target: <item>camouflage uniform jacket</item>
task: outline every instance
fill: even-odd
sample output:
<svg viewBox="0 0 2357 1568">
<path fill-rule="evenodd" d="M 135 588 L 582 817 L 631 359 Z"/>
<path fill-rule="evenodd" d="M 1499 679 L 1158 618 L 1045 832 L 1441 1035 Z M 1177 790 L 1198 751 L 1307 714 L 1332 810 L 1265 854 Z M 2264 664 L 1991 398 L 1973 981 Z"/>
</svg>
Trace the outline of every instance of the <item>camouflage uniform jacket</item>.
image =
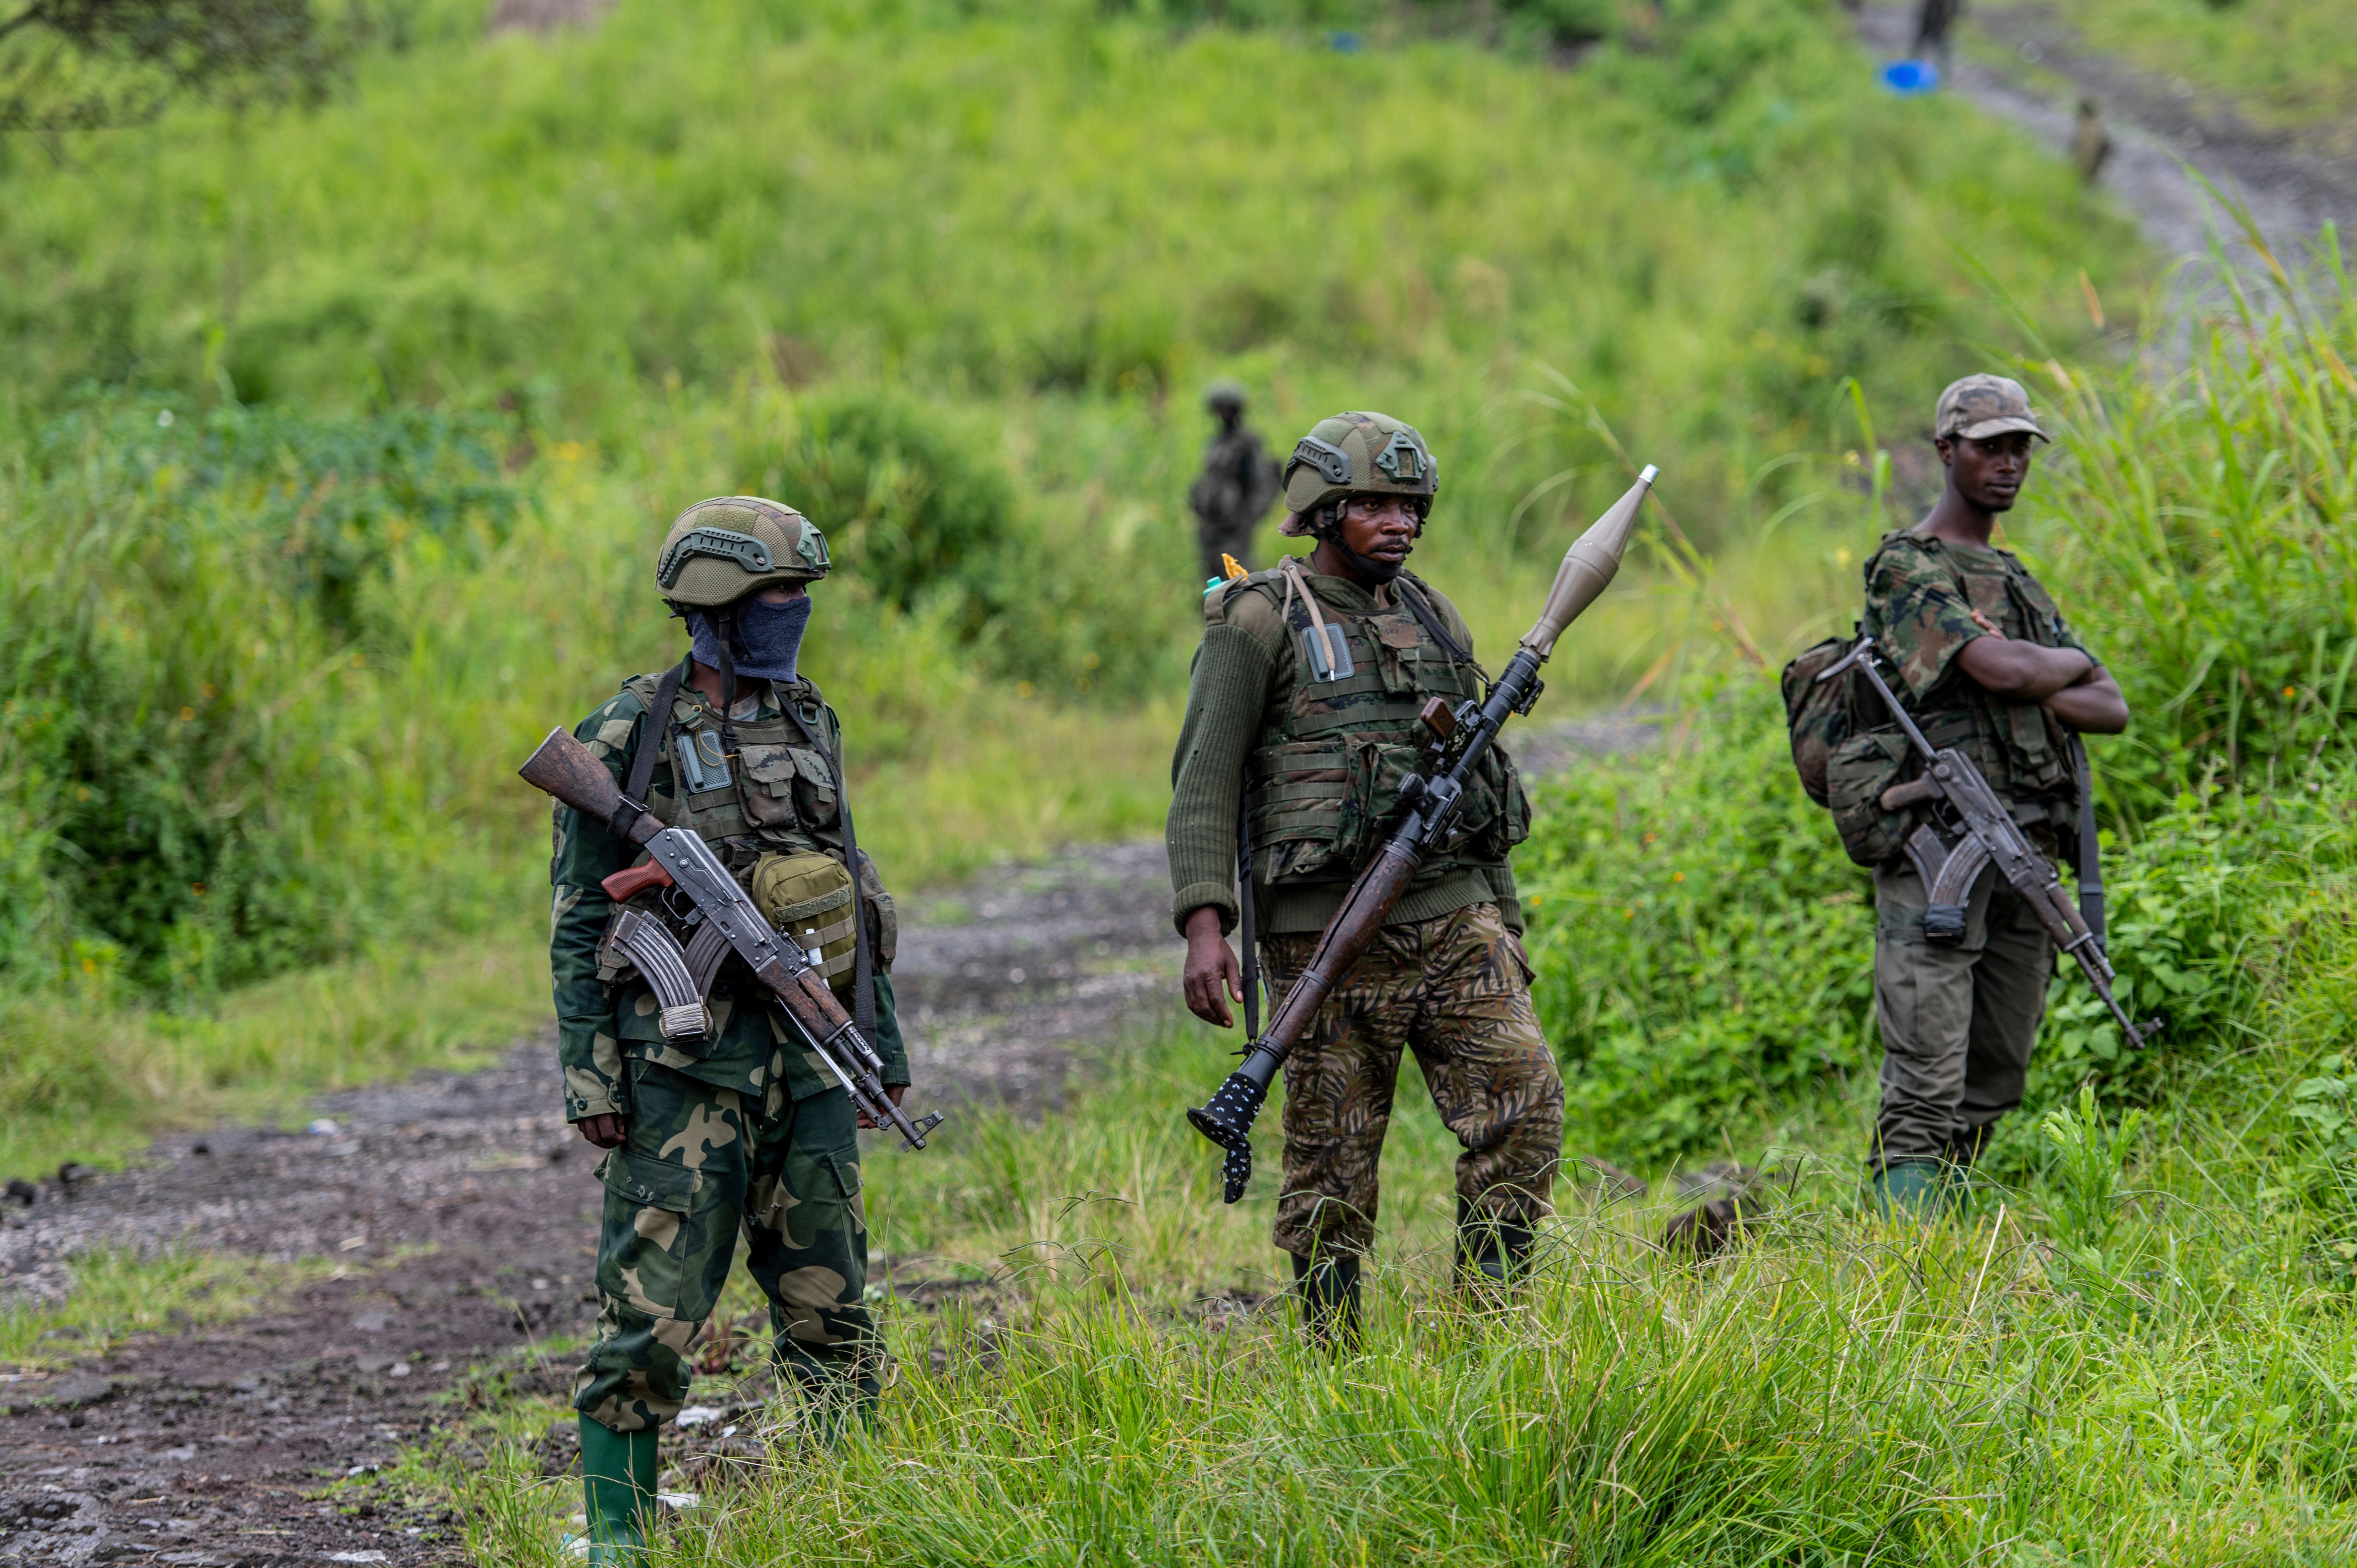
<svg viewBox="0 0 2357 1568">
<path fill-rule="evenodd" d="M 642 857 L 636 848 L 560 804 L 554 811 L 551 959 L 567 1120 L 630 1112 L 625 1059 L 655 1063 L 773 1107 L 839 1086 L 805 1047 L 794 1025 L 735 957 L 726 961 L 713 985 L 714 1036 L 692 1053 L 662 1039 L 652 989 L 602 961 L 600 950 L 615 905 L 598 884 Z M 681 688 L 650 779 L 648 806 L 666 824 L 691 826 L 742 876 L 760 854 L 822 852 L 842 859 L 841 821 L 831 779 L 842 777 L 840 722 L 812 682 L 800 680 L 776 691 L 769 682 L 752 683 L 756 696 L 739 699 L 734 727 L 740 747 L 726 788 L 680 796 L 673 752 L 682 737 L 712 761 L 719 759 L 717 708 L 691 688 Z M 898 922 L 876 869 L 863 854 L 859 885 L 874 957 L 877 1047 L 888 1085 L 910 1078 L 888 979 Z M 575 733 L 622 783 L 645 736 L 645 718 L 659 676 L 638 676 L 576 726 Z M 831 749 L 822 757 L 778 703 L 790 701 Z"/>
<path fill-rule="evenodd" d="M 2023 825 L 2045 825 L 2068 834 L 2074 821 L 2078 783 L 2066 733 L 2039 703 L 2007 702 L 1976 684 L 1957 664 L 1956 655 L 1968 641 L 1987 635 L 1971 618 L 1975 608 L 2006 637 L 2092 654 L 2064 620 L 2050 596 L 2012 552 L 1945 541 L 1912 529 L 1889 533 L 1867 564 L 1863 630 L 1873 638 L 1900 678 L 1896 691 L 1935 747 L 1955 746 L 1973 758 Z"/>
<path fill-rule="evenodd" d="M 1259 436 L 1248 426 L 1239 424 L 1233 430 L 1222 430 L 1206 445 L 1201 473 L 1189 489 L 1189 504 L 1201 522 L 1212 527 L 1255 522 L 1265 514 L 1279 491 L 1277 465 L 1265 455 Z"/>
<path fill-rule="evenodd" d="M 1434 695 L 1455 703 L 1481 694 L 1479 667 L 1452 658 L 1392 589 L 1382 597 L 1347 579 L 1304 572 L 1327 621 L 1344 629 L 1352 673 L 1331 682 L 1316 681 L 1308 660 L 1308 619 L 1297 602 L 1287 613 L 1283 573 L 1270 569 L 1222 585 L 1206 597 L 1206 628 L 1193 667 L 1189 703 L 1173 764 L 1174 799 L 1167 828 L 1178 927 L 1198 908 L 1219 908 L 1223 929 L 1232 929 L 1240 912 L 1234 888 L 1239 791 L 1250 783 L 1258 928 L 1267 936 L 1322 929 L 1378 843 L 1403 777 L 1418 769 L 1424 752 L 1416 712 Z M 1391 916 L 1390 925 L 1433 919 L 1477 903 L 1496 902 L 1510 930 L 1523 925 L 1507 854 L 1529 833 L 1530 809 L 1507 753 L 1500 746 L 1479 768 L 1457 837 L 1436 849 Z M 1413 575 L 1402 574 L 1459 648 L 1470 652 L 1470 632 L 1447 598 Z"/>
</svg>

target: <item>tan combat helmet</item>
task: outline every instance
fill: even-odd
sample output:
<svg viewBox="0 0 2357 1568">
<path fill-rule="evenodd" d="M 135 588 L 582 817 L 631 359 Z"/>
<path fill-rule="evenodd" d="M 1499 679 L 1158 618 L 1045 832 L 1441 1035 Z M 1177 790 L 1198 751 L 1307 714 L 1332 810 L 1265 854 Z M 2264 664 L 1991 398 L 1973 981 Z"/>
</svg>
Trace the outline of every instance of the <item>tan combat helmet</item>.
<svg viewBox="0 0 2357 1568">
<path fill-rule="evenodd" d="M 727 605 L 771 584 L 815 582 L 825 575 L 832 565 L 826 543 L 818 528 L 792 508 L 759 497 L 730 496 L 704 499 L 683 510 L 673 521 L 656 559 L 656 575 L 660 594 L 675 606 L 706 607 Z"/>
<path fill-rule="evenodd" d="M 1437 462 L 1416 429 L 1385 413 L 1348 411 L 1321 421 L 1297 446 L 1284 471 L 1284 503 L 1291 515 L 1279 530 L 1296 538 L 1309 532 L 1309 518 L 1328 504 L 1351 495 L 1383 494 L 1419 498 L 1429 503 L 1437 492 Z"/>
</svg>

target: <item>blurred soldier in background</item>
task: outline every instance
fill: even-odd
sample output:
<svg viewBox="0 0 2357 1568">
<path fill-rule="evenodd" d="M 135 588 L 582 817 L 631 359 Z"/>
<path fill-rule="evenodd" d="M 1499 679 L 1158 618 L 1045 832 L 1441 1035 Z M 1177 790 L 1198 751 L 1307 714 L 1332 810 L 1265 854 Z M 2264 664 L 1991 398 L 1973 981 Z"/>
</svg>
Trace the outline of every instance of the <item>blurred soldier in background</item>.
<svg viewBox="0 0 2357 1568">
<path fill-rule="evenodd" d="M 1223 579 L 1222 555 L 1231 555 L 1250 570 L 1249 553 L 1254 531 L 1278 493 L 1277 467 L 1265 452 L 1259 435 L 1242 421 L 1246 400 L 1241 385 L 1230 380 L 1214 382 L 1205 393 L 1205 404 L 1221 426 L 1205 449 L 1203 470 L 1189 490 L 1189 502 L 1197 518 L 1202 576 L 1207 582 Z"/>
<path fill-rule="evenodd" d="M 2095 184 L 2113 149 L 2113 142 L 2103 125 L 2097 102 L 2091 98 L 2082 98 L 2079 103 L 2072 143 L 2072 160 L 2083 181 L 2090 185 Z"/>
<path fill-rule="evenodd" d="M 1912 58 L 1935 63 L 1943 81 L 1949 74 L 1952 52 L 1950 32 L 1964 10 L 1964 0 L 1920 0 L 1916 36 L 1912 50 Z"/>
</svg>

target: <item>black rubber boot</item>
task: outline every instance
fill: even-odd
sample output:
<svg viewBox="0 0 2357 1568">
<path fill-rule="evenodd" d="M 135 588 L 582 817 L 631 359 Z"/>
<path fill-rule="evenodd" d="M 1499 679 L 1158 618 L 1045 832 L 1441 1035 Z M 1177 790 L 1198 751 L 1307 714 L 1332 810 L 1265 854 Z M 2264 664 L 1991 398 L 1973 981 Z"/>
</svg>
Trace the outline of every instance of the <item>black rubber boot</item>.
<svg viewBox="0 0 2357 1568">
<path fill-rule="evenodd" d="M 1361 1336 L 1361 1259 L 1355 1255 L 1322 1255 L 1316 1260 L 1292 1254 L 1297 1290 L 1301 1297 L 1305 1337 L 1314 1348 L 1350 1350 L 1358 1347 Z"/>
<path fill-rule="evenodd" d="M 1465 1199 L 1458 1199 L 1456 1274 L 1459 1285 L 1480 1291 L 1501 1290 L 1517 1283 L 1526 1274 L 1529 1256 L 1535 1244 L 1535 1233 L 1528 1227 L 1477 1216 Z"/>
</svg>

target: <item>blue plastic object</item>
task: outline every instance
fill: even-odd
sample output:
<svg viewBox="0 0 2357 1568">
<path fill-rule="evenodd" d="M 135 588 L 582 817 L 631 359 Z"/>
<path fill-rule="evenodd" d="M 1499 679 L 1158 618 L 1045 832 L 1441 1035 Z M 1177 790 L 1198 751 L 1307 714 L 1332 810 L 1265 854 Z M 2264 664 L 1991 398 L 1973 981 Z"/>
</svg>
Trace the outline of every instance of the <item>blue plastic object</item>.
<svg viewBox="0 0 2357 1568">
<path fill-rule="evenodd" d="M 1891 62 L 1884 66 L 1879 72 L 1879 80 L 1886 88 L 1902 95 L 1919 95 L 1935 91 L 1940 84 L 1940 74 L 1936 66 L 1929 61 L 1909 59 Z"/>
<path fill-rule="evenodd" d="M 1360 51 L 1362 43 L 1358 34 L 1347 31 L 1340 31 L 1331 35 L 1330 47 L 1337 53 L 1354 54 Z"/>
</svg>

